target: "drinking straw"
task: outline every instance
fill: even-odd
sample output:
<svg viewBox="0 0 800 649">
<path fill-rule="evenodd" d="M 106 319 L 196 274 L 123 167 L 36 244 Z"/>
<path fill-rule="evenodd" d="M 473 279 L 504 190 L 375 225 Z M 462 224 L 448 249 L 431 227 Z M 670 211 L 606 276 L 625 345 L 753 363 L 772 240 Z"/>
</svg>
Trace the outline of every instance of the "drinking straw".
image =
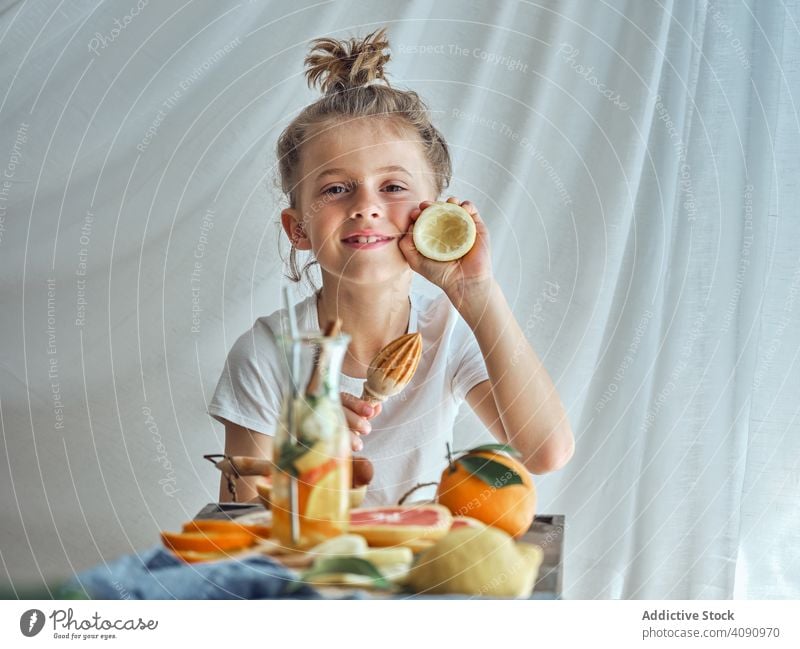
<svg viewBox="0 0 800 649">
<path fill-rule="evenodd" d="M 295 382 L 299 379 L 299 366 L 300 344 L 295 311 L 290 299 L 288 286 L 283 286 L 283 298 L 288 314 L 291 341 L 291 363 L 290 400 L 287 415 L 288 436 L 291 444 L 296 446 L 297 442 L 294 425 L 295 405 L 297 397 L 297 386 Z M 296 477 L 290 474 L 289 506 L 291 537 L 292 544 L 297 544 L 299 539 L 299 521 L 297 483 Z"/>
</svg>

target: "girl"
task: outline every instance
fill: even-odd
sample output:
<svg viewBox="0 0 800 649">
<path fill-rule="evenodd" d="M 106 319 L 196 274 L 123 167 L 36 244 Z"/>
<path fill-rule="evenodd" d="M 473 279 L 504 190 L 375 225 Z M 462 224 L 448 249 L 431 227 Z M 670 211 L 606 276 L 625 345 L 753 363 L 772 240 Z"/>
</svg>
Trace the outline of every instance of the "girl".
<svg viewBox="0 0 800 649">
<path fill-rule="evenodd" d="M 324 96 L 304 109 L 281 134 L 277 150 L 282 186 L 290 204 L 281 214 L 282 227 L 291 243 L 291 280 L 300 282 L 296 252 L 309 251 L 314 255 L 303 271 L 319 263 L 323 287 L 296 307 L 299 329 L 314 330 L 338 316 L 351 340 L 341 371 L 342 402 L 352 436 L 352 448 L 372 461 L 376 472 L 364 505 L 390 505 L 416 483 L 437 481 L 445 465 L 445 442 L 452 442 L 453 420 L 465 399 L 496 438 L 519 449 L 530 472 L 543 473 L 561 468 L 573 454 L 573 436 L 560 400 L 548 374 L 524 336 L 492 274 L 488 231 L 473 203 L 449 197 L 471 213 L 477 228 L 477 242 L 467 255 L 453 262 L 435 262 L 420 255 L 412 243 L 413 224 L 420 214 L 449 184 L 451 169 L 447 144 L 427 116 L 427 109 L 416 93 L 392 88 L 384 77 L 388 43 L 382 29 L 361 40 L 316 39 L 306 60 L 308 84 L 320 86 Z M 287 331 L 285 308 L 261 319 L 233 345 L 208 412 L 225 425 L 225 454 L 272 457 L 271 444 L 284 390 L 275 335 Z M 410 331 L 422 334 L 423 354 L 414 378 L 400 395 L 374 408 L 354 395 L 360 394 L 370 361 L 385 344 Z M 439 298 L 428 298 L 410 291 L 414 272 L 443 289 Z M 243 501 L 255 497 L 254 486 L 243 478 L 238 486 Z M 229 499 L 223 480 L 219 500 Z"/>
</svg>

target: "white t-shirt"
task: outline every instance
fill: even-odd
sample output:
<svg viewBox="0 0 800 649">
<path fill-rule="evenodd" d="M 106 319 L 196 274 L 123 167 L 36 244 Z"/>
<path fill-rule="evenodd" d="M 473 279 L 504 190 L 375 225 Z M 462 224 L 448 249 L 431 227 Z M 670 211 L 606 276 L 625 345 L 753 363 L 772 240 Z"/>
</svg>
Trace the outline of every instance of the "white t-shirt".
<svg viewBox="0 0 800 649">
<path fill-rule="evenodd" d="M 422 336 L 422 356 L 414 377 L 400 394 L 384 402 L 381 414 L 371 420 L 372 432 L 362 437 L 365 447 L 358 453 L 372 461 L 376 473 L 368 489 L 364 506 L 392 505 L 417 483 L 437 482 L 446 464 L 446 441 L 452 445 L 454 420 L 466 395 L 474 386 L 489 378 L 483 357 L 472 332 L 444 294 L 431 298 L 412 291 L 408 333 L 420 332 Z M 289 330 L 286 308 L 265 317 L 258 318 L 251 329 L 239 337 L 229 353 L 225 366 L 208 409 L 209 414 L 220 421 L 226 420 L 261 433 L 274 435 L 286 384 L 285 371 L 282 367 L 275 337 Z M 298 329 L 308 331 L 319 331 L 316 295 L 311 295 L 297 306 Z M 339 390 L 360 397 L 364 381 L 341 373 Z M 411 500 L 433 497 L 434 486 L 415 492 Z"/>
</svg>

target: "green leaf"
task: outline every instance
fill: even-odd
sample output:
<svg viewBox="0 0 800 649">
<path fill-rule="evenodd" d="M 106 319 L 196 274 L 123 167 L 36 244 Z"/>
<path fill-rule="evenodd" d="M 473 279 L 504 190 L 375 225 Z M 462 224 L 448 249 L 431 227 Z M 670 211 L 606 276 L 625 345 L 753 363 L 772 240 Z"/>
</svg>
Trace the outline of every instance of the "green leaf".
<svg viewBox="0 0 800 649">
<path fill-rule="evenodd" d="M 493 451 L 504 452 L 515 457 L 521 457 L 521 453 L 512 446 L 505 444 L 495 443 L 491 443 L 467 450 L 457 451 L 455 453 L 471 453 L 485 451 Z"/>
<path fill-rule="evenodd" d="M 295 461 L 310 451 L 311 445 L 308 445 L 299 440 L 297 444 L 293 444 L 287 440 L 281 443 L 279 459 L 277 465 L 278 469 L 291 474 L 297 476 L 297 471 L 294 465 Z"/>
<path fill-rule="evenodd" d="M 287 595 L 291 595 L 296 593 L 304 587 L 304 583 L 299 580 L 294 579 L 289 581 L 284 591 Z"/>
<path fill-rule="evenodd" d="M 331 557 L 329 558 L 319 559 L 311 569 L 304 572 L 301 576 L 302 580 L 307 580 L 317 576 L 332 574 L 348 573 L 365 576 L 371 578 L 374 586 L 380 588 L 391 589 L 392 585 L 387 581 L 373 563 L 367 560 L 356 557 Z"/>
<path fill-rule="evenodd" d="M 491 487 L 498 489 L 517 484 L 524 484 L 520 475 L 514 470 L 504 465 L 497 461 L 478 456 L 466 456 L 458 459 L 456 462 L 461 464 L 473 475 Z"/>
</svg>

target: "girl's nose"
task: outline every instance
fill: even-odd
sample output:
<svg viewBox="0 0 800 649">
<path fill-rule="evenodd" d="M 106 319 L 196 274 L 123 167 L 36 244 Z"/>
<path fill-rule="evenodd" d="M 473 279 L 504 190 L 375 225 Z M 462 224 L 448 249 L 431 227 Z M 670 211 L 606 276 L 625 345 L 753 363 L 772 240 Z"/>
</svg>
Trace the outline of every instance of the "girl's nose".
<svg viewBox="0 0 800 649">
<path fill-rule="evenodd" d="M 354 200 L 352 205 L 350 218 L 380 218 L 382 211 L 378 198 L 373 191 L 365 187 L 362 182 L 357 188 L 354 194 Z"/>
</svg>

